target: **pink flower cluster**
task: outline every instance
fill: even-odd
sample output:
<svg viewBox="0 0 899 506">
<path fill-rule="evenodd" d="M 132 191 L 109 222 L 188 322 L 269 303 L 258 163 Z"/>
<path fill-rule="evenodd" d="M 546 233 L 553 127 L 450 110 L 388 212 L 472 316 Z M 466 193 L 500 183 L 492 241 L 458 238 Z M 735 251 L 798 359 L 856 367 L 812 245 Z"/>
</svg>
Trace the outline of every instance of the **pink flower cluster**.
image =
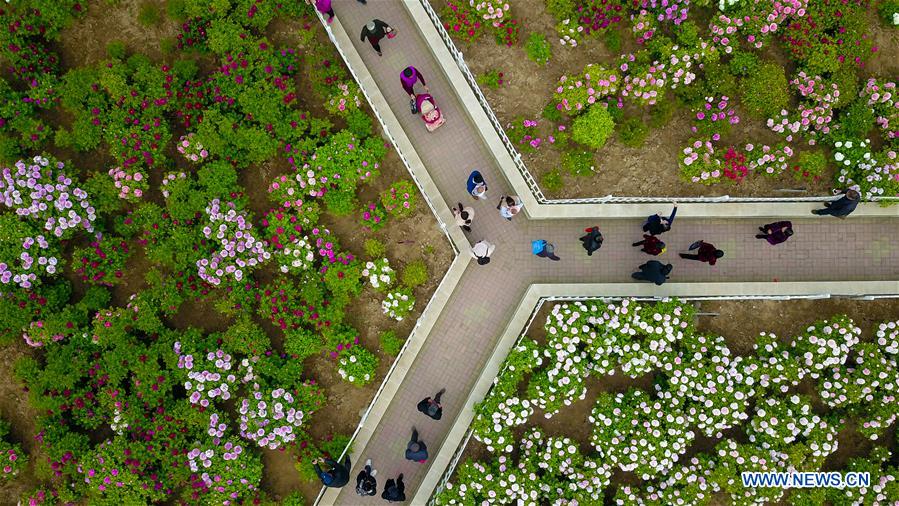
<svg viewBox="0 0 899 506">
<path fill-rule="evenodd" d="M 840 94 L 836 84 L 832 83 L 828 86 L 820 76 L 808 76 L 801 70 L 796 79 L 793 79 L 790 83 L 797 88 L 800 94 L 805 100 L 800 103 L 796 114 L 790 117 L 786 111 L 782 109 L 780 123 L 768 118 L 767 125 L 770 129 L 784 135 L 789 143 L 793 141 L 793 134 L 800 133 L 806 133 L 810 137 L 809 144 L 813 146 L 816 142 L 814 137 L 826 135 L 831 132 L 830 125 L 833 119 L 833 108 Z"/>
<path fill-rule="evenodd" d="M 253 268 L 270 258 L 271 254 L 265 248 L 264 242 L 255 238 L 251 233 L 252 225 L 246 218 L 245 213 L 237 211 L 234 202 L 227 202 L 227 211 L 223 211 L 220 200 L 215 198 L 205 210 L 210 223 L 202 229 L 203 235 L 208 239 L 215 237 L 215 242 L 222 247 L 209 258 L 202 258 L 196 262 L 200 278 L 213 285 L 221 284 L 223 276 L 228 275 L 239 281 Z"/>
<path fill-rule="evenodd" d="M 53 342 L 57 342 L 63 340 L 66 336 L 63 334 L 56 334 L 50 335 L 44 328 L 44 324 L 43 320 L 32 321 L 29 327 L 29 331 L 22 334 L 26 344 L 34 348 L 43 347 L 48 339 Z"/>
<path fill-rule="evenodd" d="M 71 188 L 72 180 L 61 172 L 55 175 L 46 158 L 35 156 L 31 166 L 20 160 L 15 165 L 15 171 L 5 167 L 0 174 L 0 204 L 13 209 L 16 215 L 25 218 L 43 220 L 42 228 L 53 233 L 57 237 L 69 236 L 74 230 L 79 228 L 93 233 L 93 222 L 96 218 L 95 210 L 87 199 L 87 193 L 79 188 Z M 59 161 L 55 167 L 61 170 L 65 165 Z"/>
<path fill-rule="evenodd" d="M 717 52 L 717 50 L 714 46 L 703 40 L 698 43 L 697 47 L 691 48 L 681 48 L 676 45 L 671 48 L 668 56 L 664 58 L 666 64 L 665 71 L 669 78 L 670 82 L 670 88 L 675 89 L 680 85 L 690 85 L 696 78 L 695 71 L 700 68 L 708 56 Z"/>
<path fill-rule="evenodd" d="M 185 179 L 187 175 L 183 172 L 178 173 L 172 172 L 163 177 L 161 184 L 161 190 L 164 198 L 168 198 L 170 194 L 168 189 L 168 185 L 173 182 L 177 179 Z"/>
<path fill-rule="evenodd" d="M 632 30 L 639 45 L 653 37 L 661 22 L 672 22 L 677 26 L 687 19 L 689 8 L 689 0 L 643 0 L 640 4 L 640 9 L 637 14 L 631 14 Z"/>
<path fill-rule="evenodd" d="M 867 104 L 873 108 L 876 116 L 876 122 L 881 129 L 885 131 L 887 138 L 892 139 L 899 137 L 899 130 L 895 129 L 899 123 L 899 102 L 897 102 L 895 97 L 896 89 L 896 83 L 892 81 L 881 82 L 874 78 L 869 78 L 864 87 L 860 92 L 860 96 L 868 99 Z"/>
<path fill-rule="evenodd" d="M 693 144 L 684 149 L 681 163 L 686 167 L 694 166 L 693 170 L 699 174 L 691 176 L 691 182 L 704 182 L 710 179 L 715 180 L 721 177 L 720 160 L 715 157 L 715 149 L 710 141 L 695 140 Z"/>
<path fill-rule="evenodd" d="M 738 46 L 737 37 L 744 36 L 747 42 L 755 48 L 763 47 L 765 38 L 776 32 L 791 17 L 803 17 L 806 13 L 808 0 L 747 0 L 739 2 L 737 12 L 730 16 L 722 13 L 710 21 L 709 29 L 713 36 L 713 41 L 723 46 L 726 53 L 732 53 L 733 47 Z"/>
<path fill-rule="evenodd" d="M 144 189 L 147 187 L 143 173 L 138 170 L 132 174 L 127 172 L 120 167 L 109 169 L 108 173 L 113 179 L 115 187 L 119 190 L 119 199 L 134 200 L 142 197 Z"/>
<path fill-rule="evenodd" d="M 598 64 L 590 64 L 585 67 L 583 75 L 574 77 L 562 76 L 555 90 L 554 98 L 557 103 L 556 108 L 561 111 L 580 111 L 604 97 L 615 94 L 620 80 L 618 72 L 614 69 L 610 70 Z"/>
<path fill-rule="evenodd" d="M 776 176 L 786 171 L 789 167 L 789 159 L 793 156 L 794 152 L 789 146 L 785 145 L 774 147 L 763 145 L 754 154 L 755 146 L 751 144 L 747 144 L 745 148 L 748 160 L 747 165 L 751 171 L 771 176 Z"/>
<path fill-rule="evenodd" d="M 704 104 L 695 111 L 695 123 L 700 126 L 695 125 L 691 127 L 692 132 L 696 133 L 700 127 L 705 133 L 709 133 L 712 141 L 719 141 L 721 136 L 720 130 L 725 121 L 729 125 L 734 125 L 739 123 L 740 119 L 733 108 L 729 106 L 729 99 L 726 95 L 719 98 L 711 97 L 706 97 Z"/>
<path fill-rule="evenodd" d="M 637 72 L 628 72 L 635 59 L 634 54 L 622 55 L 623 61 L 618 68 L 625 73 L 622 87 L 620 92 L 622 97 L 628 97 L 638 105 L 653 105 L 664 93 L 667 77 L 664 63 L 655 62 L 645 69 L 640 68 Z"/>
<path fill-rule="evenodd" d="M 184 155 L 189 161 L 196 162 L 205 160 L 209 155 L 208 150 L 206 150 L 202 144 L 195 140 L 195 133 L 189 133 L 188 135 L 180 137 L 177 146 L 178 152 Z"/>
<path fill-rule="evenodd" d="M 500 27 L 503 19 L 506 14 L 510 9 L 510 5 L 503 0 L 470 0 L 469 3 L 485 21 L 490 21 L 493 27 Z"/>
<path fill-rule="evenodd" d="M 239 406 L 240 434 L 246 439 L 257 442 L 261 447 L 273 450 L 280 448 L 296 440 L 298 434 L 293 430 L 301 427 L 305 414 L 291 405 L 295 402 L 291 393 L 282 388 L 276 389 L 265 395 L 259 391 L 259 385 L 255 384 L 250 398 L 243 398 Z"/>
<path fill-rule="evenodd" d="M 232 371 L 232 357 L 220 349 L 213 352 L 209 352 L 200 359 L 204 362 L 204 367 L 200 371 L 199 363 L 195 371 L 193 354 L 182 354 L 181 342 L 175 342 L 174 351 L 178 356 L 178 368 L 188 371 L 187 379 L 184 383 L 184 388 L 189 394 L 188 398 L 190 403 L 206 408 L 216 399 L 227 400 L 231 398 L 231 393 L 238 381 L 237 377 Z"/>
<path fill-rule="evenodd" d="M 18 257 L 18 267 L 9 265 L 4 262 L 0 262 L 0 283 L 5 284 L 14 283 L 25 289 L 31 288 L 36 280 L 40 269 L 49 274 L 56 273 L 58 261 L 57 257 L 52 255 L 44 255 L 39 252 L 47 249 L 51 246 L 42 234 L 35 237 L 25 237 L 21 246 L 23 250 Z M 32 256 L 30 249 L 35 246 L 37 257 Z M 38 267 L 34 267 L 35 261 Z"/>
</svg>

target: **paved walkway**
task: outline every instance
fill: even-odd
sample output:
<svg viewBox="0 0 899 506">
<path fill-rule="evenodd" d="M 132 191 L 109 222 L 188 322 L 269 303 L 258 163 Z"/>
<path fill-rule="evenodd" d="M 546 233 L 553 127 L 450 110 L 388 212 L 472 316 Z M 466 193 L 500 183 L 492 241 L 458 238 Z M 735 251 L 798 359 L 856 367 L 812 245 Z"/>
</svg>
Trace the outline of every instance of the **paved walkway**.
<svg viewBox="0 0 899 506">
<path fill-rule="evenodd" d="M 428 466 L 404 460 L 403 453 L 414 424 L 432 455 L 436 454 L 523 293 L 531 283 L 628 282 L 635 267 L 651 258 L 629 245 L 640 238 L 639 220 L 530 220 L 520 215 L 510 222 L 500 217 L 495 208 L 499 197 L 511 189 L 473 126 L 400 0 L 370 0 L 366 6 L 351 0 L 334 1 L 336 14 L 441 193 L 429 196 L 437 203 L 441 199 L 451 207 L 460 201 L 476 209 L 472 233 L 466 235 L 472 243 L 485 238 L 497 245 L 492 262 L 486 266 L 470 265 L 462 276 L 368 443 L 353 453 L 372 460 L 378 472 L 379 496 L 365 499 L 355 495 L 353 482 L 338 493 L 325 495 L 324 504 L 384 504 L 379 495 L 385 480 L 404 472 L 407 498 L 412 498 Z M 775 247 L 753 238 L 759 220 L 677 219 L 673 230 L 663 236 L 669 251 L 659 259 L 674 263 L 673 282 L 825 281 L 899 280 L 899 250 L 890 240 L 899 236 L 899 221 L 884 218 L 810 219 L 793 220 L 796 234 L 788 243 Z M 399 72 L 410 63 L 422 72 L 448 123 L 429 135 L 418 115 L 410 115 L 408 100 L 399 83 Z M 384 57 L 379 57 L 367 42 L 359 42 L 359 29 L 374 16 L 397 28 L 399 37 L 381 42 Z M 726 256 L 715 266 L 680 259 L 675 256 L 696 239 L 704 239 L 726 251 Z M 416 402 L 445 386 L 443 421 L 434 422 L 415 410 Z M 588 258 L 577 240 L 585 227 L 599 224 L 607 240 L 601 250 Z M 466 179 L 473 167 L 479 169 L 488 181 L 490 199 L 474 203 L 466 191 Z M 555 262 L 530 255 L 530 240 L 540 238 L 553 242 L 562 261 Z M 356 461 L 350 477 L 354 479 L 363 462 Z"/>
</svg>

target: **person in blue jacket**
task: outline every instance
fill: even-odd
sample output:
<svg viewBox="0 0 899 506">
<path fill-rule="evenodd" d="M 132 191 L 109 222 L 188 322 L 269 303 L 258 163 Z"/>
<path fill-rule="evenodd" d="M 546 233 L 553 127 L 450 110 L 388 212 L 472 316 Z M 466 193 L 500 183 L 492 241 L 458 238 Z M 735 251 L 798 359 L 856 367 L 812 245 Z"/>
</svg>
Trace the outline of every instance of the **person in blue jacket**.
<svg viewBox="0 0 899 506">
<path fill-rule="evenodd" d="M 818 215 L 831 215 L 842 219 L 846 217 L 854 211 L 860 202 L 860 196 L 859 192 L 853 189 L 842 190 L 841 197 L 834 201 L 824 203 L 825 208 L 813 210 L 812 213 Z"/>
<path fill-rule="evenodd" d="M 349 473 L 351 466 L 350 458 L 348 454 L 343 465 L 329 458 L 320 458 L 313 462 L 315 471 L 324 486 L 332 488 L 340 488 L 346 485 L 349 480 Z M 322 470 L 319 464 L 326 463 L 330 468 L 327 472 Z"/>
<path fill-rule="evenodd" d="M 419 441 L 417 429 L 413 427 L 412 431 L 412 436 L 407 446 L 405 453 L 405 458 L 408 460 L 423 463 L 427 460 L 428 456 L 427 448 L 423 441 Z"/>
</svg>

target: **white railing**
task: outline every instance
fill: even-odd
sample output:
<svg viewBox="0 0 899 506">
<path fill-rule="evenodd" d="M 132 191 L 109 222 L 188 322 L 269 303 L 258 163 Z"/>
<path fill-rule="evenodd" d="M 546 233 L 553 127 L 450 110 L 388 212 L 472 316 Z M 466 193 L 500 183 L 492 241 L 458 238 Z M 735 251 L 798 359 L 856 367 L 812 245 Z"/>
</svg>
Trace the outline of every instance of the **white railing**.
<svg viewBox="0 0 899 506">
<path fill-rule="evenodd" d="M 493 111 L 464 59 L 461 51 L 457 48 L 436 12 L 431 6 L 428 0 L 419 0 L 455 61 L 511 157 L 518 171 L 525 181 L 538 203 L 551 205 L 564 204 L 642 203 L 667 202 L 675 201 L 684 202 L 811 202 L 832 200 L 830 195 L 806 197 L 731 197 L 727 195 L 707 197 L 645 197 L 608 195 L 603 197 L 557 199 L 547 199 L 535 179 L 522 160 L 522 156 L 508 137 L 503 126 Z M 899 202 L 899 197 L 874 197 L 870 201 L 885 202 Z M 786 194 L 803 190 L 782 189 Z"/>
<path fill-rule="evenodd" d="M 644 301 L 659 301 L 673 297 L 654 296 L 650 297 L 607 297 L 585 296 L 550 296 L 540 298 L 523 330 L 510 350 L 518 346 L 527 334 L 530 327 L 543 305 L 548 302 L 603 301 L 601 302 L 618 301 L 625 299 Z M 829 294 L 814 294 L 810 295 L 780 296 L 758 295 L 718 296 L 699 296 L 677 297 L 679 300 L 690 301 L 719 300 L 789 300 L 812 299 L 827 299 L 833 297 Z M 433 492 L 428 504 L 431 506 L 435 504 L 435 498 L 445 487 L 452 477 L 473 434 L 473 429 L 471 425 L 457 447 L 450 462 Z M 842 296 L 838 298 L 845 298 L 863 300 L 871 300 L 877 298 L 896 298 L 898 295 L 884 295 L 880 296 L 860 295 L 858 296 Z M 505 362 L 496 377 L 502 376 L 507 367 Z M 485 398 L 490 395 L 493 385 L 485 394 Z"/>
</svg>

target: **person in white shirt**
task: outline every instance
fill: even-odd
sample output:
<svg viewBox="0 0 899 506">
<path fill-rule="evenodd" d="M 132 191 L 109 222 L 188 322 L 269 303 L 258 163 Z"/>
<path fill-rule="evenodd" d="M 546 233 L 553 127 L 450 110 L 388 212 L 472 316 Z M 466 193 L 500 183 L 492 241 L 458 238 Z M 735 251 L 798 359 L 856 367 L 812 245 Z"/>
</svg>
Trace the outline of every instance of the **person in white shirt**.
<svg viewBox="0 0 899 506">
<path fill-rule="evenodd" d="M 455 219 L 456 224 L 462 228 L 465 232 L 471 232 L 471 224 L 475 214 L 472 207 L 466 207 L 460 202 L 456 207 L 452 208 L 452 212 Z"/>
<path fill-rule="evenodd" d="M 510 221 L 520 211 L 523 206 L 522 200 L 516 196 L 502 196 L 497 207 L 502 217 Z"/>
<path fill-rule="evenodd" d="M 476 259 L 479 265 L 485 265 L 490 262 L 490 257 L 495 249 L 495 245 L 485 240 L 481 240 L 470 248 L 471 256 Z"/>
</svg>

